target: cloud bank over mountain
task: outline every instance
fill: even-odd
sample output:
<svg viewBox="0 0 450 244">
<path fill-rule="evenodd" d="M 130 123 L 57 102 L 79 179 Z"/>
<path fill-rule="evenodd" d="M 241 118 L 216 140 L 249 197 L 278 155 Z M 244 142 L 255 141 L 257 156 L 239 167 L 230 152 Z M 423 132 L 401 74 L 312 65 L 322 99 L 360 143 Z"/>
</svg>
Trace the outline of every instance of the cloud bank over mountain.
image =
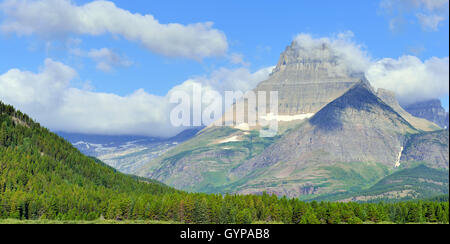
<svg viewBox="0 0 450 244">
<path fill-rule="evenodd" d="M 370 66 L 371 60 L 367 52 L 363 46 L 354 42 L 353 39 L 354 35 L 351 31 L 341 32 L 330 37 L 324 37 L 316 38 L 307 33 L 302 33 L 296 36 L 294 40 L 298 52 L 297 55 L 305 60 L 330 61 L 336 63 L 337 67 L 336 72 L 339 72 L 343 74 L 362 73 Z"/>
<path fill-rule="evenodd" d="M 100 0 L 78 6 L 69 0 L 6 0 L 0 4 L 0 10 L 6 17 L 0 28 L 3 33 L 14 33 L 20 36 L 25 35 L 37 35 L 46 40 L 51 40 L 75 34 L 96 36 L 108 34 L 126 39 L 140 44 L 152 52 L 171 57 L 180 57 L 200 60 L 206 57 L 226 55 L 228 44 L 225 34 L 219 30 L 213 28 L 213 22 L 208 22 L 185 25 L 177 23 L 162 24 L 150 14 L 144 15 L 137 13 L 133 13 L 117 7 L 113 2 Z"/>
<path fill-rule="evenodd" d="M 298 55 L 304 59 L 311 59 L 321 61 L 325 61 L 332 60 L 337 63 L 340 72 L 350 75 L 353 73 L 365 73 L 372 85 L 377 88 L 384 88 L 395 92 L 400 103 L 406 105 L 415 102 L 429 99 L 440 98 L 449 94 L 449 57 L 440 58 L 435 57 L 422 61 L 418 58 L 414 56 L 402 56 L 397 59 L 388 58 L 376 59 L 369 56 L 364 46 L 353 41 L 353 33 L 349 31 L 326 37 L 314 38 L 311 34 L 303 33 L 293 38 L 297 45 Z"/>
<path fill-rule="evenodd" d="M 173 92 L 182 90 L 192 95 L 193 85 L 201 85 L 203 94 L 211 90 L 223 95 L 223 90 L 241 90 L 246 91 L 252 88 L 261 81 L 268 77 L 272 69 L 265 68 L 253 73 L 244 68 L 240 68 L 231 70 L 223 68 L 216 71 L 209 76 L 204 76 L 190 79 L 171 89 L 166 96 L 158 96 L 150 94 L 142 89 L 138 89 L 133 93 L 126 96 L 120 96 L 115 94 L 97 92 L 75 88 L 71 86 L 71 81 L 77 77 L 77 72 L 72 68 L 64 64 L 47 58 L 43 68 L 37 73 L 16 69 L 12 69 L 5 73 L 0 75 L 0 99 L 7 103 L 12 104 L 39 121 L 44 125 L 56 131 L 65 131 L 82 133 L 142 135 L 165 137 L 173 136 L 185 129 L 181 127 L 173 128 L 170 122 L 170 113 L 175 104 L 170 103 L 170 96 Z"/>
<path fill-rule="evenodd" d="M 399 102 L 403 105 L 407 105 L 415 102 L 438 98 L 449 95 L 449 57 L 441 58 L 433 57 L 427 60 L 423 61 L 414 56 L 403 56 L 397 59 L 386 58 L 376 62 L 367 70 L 366 74 L 368 78 L 375 87 L 388 89 L 396 92 Z"/>
</svg>

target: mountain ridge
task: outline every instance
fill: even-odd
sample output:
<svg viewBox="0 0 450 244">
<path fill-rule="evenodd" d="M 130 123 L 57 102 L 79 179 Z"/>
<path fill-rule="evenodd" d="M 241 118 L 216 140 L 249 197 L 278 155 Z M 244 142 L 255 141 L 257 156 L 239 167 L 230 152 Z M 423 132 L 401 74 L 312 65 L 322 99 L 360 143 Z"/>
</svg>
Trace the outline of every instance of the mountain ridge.
<svg viewBox="0 0 450 244">
<path fill-rule="evenodd" d="M 414 116 L 418 117 L 423 118 L 435 123 L 444 129 L 449 127 L 449 113 L 443 108 L 440 99 L 433 99 L 431 100 L 422 101 L 411 104 L 404 106 L 405 110 Z"/>
</svg>

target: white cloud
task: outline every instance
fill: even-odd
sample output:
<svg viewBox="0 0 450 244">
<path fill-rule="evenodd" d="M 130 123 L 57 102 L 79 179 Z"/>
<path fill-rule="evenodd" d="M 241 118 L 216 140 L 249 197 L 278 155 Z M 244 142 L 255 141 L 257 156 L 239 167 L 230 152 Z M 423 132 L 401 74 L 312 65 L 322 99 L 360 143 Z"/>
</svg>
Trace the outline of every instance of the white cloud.
<svg viewBox="0 0 450 244">
<path fill-rule="evenodd" d="M 162 24 L 151 15 L 134 14 L 126 10 L 117 7 L 113 2 L 100 0 L 78 6 L 69 0 L 7 0 L 0 4 L 0 9 L 4 14 L 5 20 L 0 27 L 4 33 L 15 33 L 19 35 L 31 35 L 36 34 L 46 39 L 58 38 L 74 34 L 95 36 L 109 34 L 116 36 L 121 36 L 128 40 L 138 42 L 151 51 L 163 55 L 173 57 L 182 57 L 200 60 L 206 57 L 224 55 L 229 47 L 224 33 L 212 27 L 214 23 L 208 22 L 185 25 L 176 23 Z"/>
<path fill-rule="evenodd" d="M 196 77 L 191 81 L 193 81 L 212 87 L 221 93 L 225 91 L 240 91 L 245 92 L 250 90 L 254 88 L 262 81 L 268 78 L 274 67 L 266 67 L 268 68 L 263 68 L 253 73 L 250 72 L 247 68 L 243 68 L 231 69 L 221 68 L 215 71 L 209 76 Z"/>
<path fill-rule="evenodd" d="M 389 27 L 391 31 L 398 31 L 399 28 L 407 22 L 404 19 L 407 14 L 413 14 L 417 19 L 423 30 L 428 31 L 438 31 L 439 24 L 448 18 L 449 4 L 449 0 L 381 0 L 380 6 L 383 12 L 391 18 L 389 22 Z"/>
<path fill-rule="evenodd" d="M 342 74 L 362 73 L 370 66 L 370 58 L 367 53 L 361 45 L 355 43 L 352 39 L 354 35 L 351 31 L 340 33 L 332 37 L 314 38 L 309 34 L 303 33 L 296 36 L 294 40 L 298 51 L 297 55 L 304 59 L 308 59 L 326 61 L 336 62 L 336 69 L 330 70 L 331 72 L 335 72 Z"/>
<path fill-rule="evenodd" d="M 217 91 L 221 93 L 225 89 L 240 89 L 244 91 L 251 89 L 258 83 L 267 78 L 272 69 L 268 68 L 252 73 L 245 69 L 221 69 L 213 73 L 208 77 L 199 77 L 188 80 L 170 90 L 166 96 L 155 96 L 140 89 L 127 96 L 119 96 L 114 94 L 94 92 L 89 89 L 79 89 L 71 87 L 71 82 L 77 75 L 76 71 L 61 63 L 46 58 L 44 67 L 37 73 L 13 69 L 0 75 L 0 100 L 13 105 L 17 108 L 28 114 L 42 124 L 54 130 L 85 133 L 108 134 L 129 134 L 167 137 L 175 135 L 186 128 L 172 128 L 170 121 L 170 111 L 176 105 L 169 102 L 170 94 L 177 90 L 183 90 L 191 93 L 193 84 L 202 84 L 203 92 L 210 91 Z"/>
<path fill-rule="evenodd" d="M 449 58 L 438 58 L 434 57 L 423 62 L 418 58 L 414 56 L 403 56 L 397 59 L 386 58 L 374 63 L 368 70 L 366 74 L 372 85 L 378 88 L 383 88 L 391 90 L 395 92 L 401 104 L 406 105 L 414 102 L 437 98 L 448 95 L 449 93 Z"/>
<path fill-rule="evenodd" d="M 46 59 L 44 67 L 40 71 L 39 73 L 34 73 L 27 71 L 22 71 L 18 69 L 12 69 L 0 76 L 0 90 L 1 98 L 7 101 L 13 101 L 18 104 L 28 104 L 31 106 L 38 108 L 42 108 L 49 104 L 56 104 L 61 102 L 61 97 L 59 96 L 69 85 L 70 81 L 76 77 L 77 75 L 76 71 L 62 63 L 56 62 L 50 59 Z"/>
</svg>

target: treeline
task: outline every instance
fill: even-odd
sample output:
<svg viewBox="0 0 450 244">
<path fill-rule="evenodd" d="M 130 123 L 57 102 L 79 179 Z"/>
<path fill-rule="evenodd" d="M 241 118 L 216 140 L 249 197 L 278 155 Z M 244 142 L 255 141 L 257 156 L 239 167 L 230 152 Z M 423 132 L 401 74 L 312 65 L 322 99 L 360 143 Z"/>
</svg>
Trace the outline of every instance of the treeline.
<svg viewBox="0 0 450 244">
<path fill-rule="evenodd" d="M 417 222 L 430 222 L 449 223 L 449 202 L 419 201 L 414 202 L 369 204 L 349 203 L 315 202 L 307 203 L 294 199 L 281 198 L 264 194 L 260 196 L 251 195 L 245 196 L 185 193 L 155 182 L 122 174 L 96 160 L 82 154 L 68 142 L 35 123 L 25 115 L 0 102 L 0 218 L 29 219 L 90 220 L 101 218 L 119 220 L 139 220 L 146 219 L 172 221 L 184 223 L 253 223 L 258 221 L 302 224 L 379 222 L 386 221 L 398 223 Z"/>
</svg>

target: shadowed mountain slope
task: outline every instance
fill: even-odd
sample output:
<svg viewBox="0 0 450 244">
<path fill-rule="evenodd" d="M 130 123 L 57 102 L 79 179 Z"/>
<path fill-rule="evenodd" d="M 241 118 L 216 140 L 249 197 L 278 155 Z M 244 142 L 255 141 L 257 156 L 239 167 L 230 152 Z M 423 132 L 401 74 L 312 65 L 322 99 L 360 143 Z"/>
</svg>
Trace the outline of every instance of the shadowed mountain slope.
<svg viewBox="0 0 450 244">
<path fill-rule="evenodd" d="M 406 135 L 418 132 L 415 128 L 392 108 L 375 95 L 369 83 L 363 79 L 343 95 L 326 106 L 310 119 L 269 147 L 264 152 L 233 170 L 233 175 L 241 177 L 249 177 L 253 179 L 240 187 L 240 192 L 246 193 L 263 191 L 261 185 L 264 181 L 266 190 L 272 191 L 282 195 L 303 195 L 305 186 L 311 188 L 313 193 L 325 192 L 331 189 L 324 183 L 332 183 L 334 179 L 330 179 L 330 172 L 327 172 L 326 167 L 348 163 L 362 162 L 361 164 L 370 164 L 380 168 L 393 169 L 398 162 L 405 142 Z M 287 181 L 302 180 L 302 184 L 279 184 Z M 267 182 L 271 183 L 274 187 L 267 187 Z M 334 181 L 334 187 L 340 184 Z M 325 185 L 325 187 L 315 187 L 318 185 Z M 315 184 L 314 180 L 318 180 L 319 184 Z"/>
</svg>

